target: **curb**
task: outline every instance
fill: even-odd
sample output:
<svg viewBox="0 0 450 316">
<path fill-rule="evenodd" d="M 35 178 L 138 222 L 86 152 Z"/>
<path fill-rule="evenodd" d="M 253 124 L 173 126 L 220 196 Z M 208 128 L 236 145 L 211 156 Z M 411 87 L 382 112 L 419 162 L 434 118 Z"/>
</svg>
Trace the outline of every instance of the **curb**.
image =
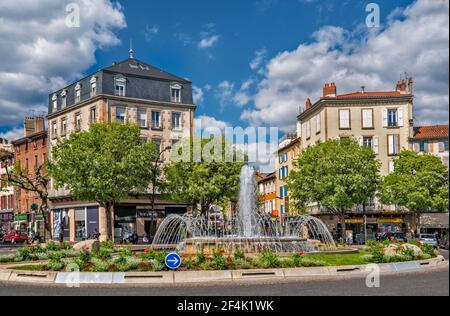
<svg viewBox="0 0 450 316">
<path fill-rule="evenodd" d="M 7 282 L 43 284 L 72 285 L 78 285 L 83 284 L 90 285 L 149 284 L 147 285 L 158 284 L 173 285 L 191 283 L 230 282 L 237 282 L 247 280 L 261 280 L 301 278 L 316 277 L 324 277 L 347 276 L 364 275 L 373 272 L 373 265 L 359 265 L 357 266 L 321 267 L 282 269 L 252 270 L 206 271 L 131 272 L 121 273 L 92 273 L 52 272 L 30 271 L 6 270 L 0 270 L 0 281 Z M 445 264 L 445 259 L 441 255 L 433 259 L 400 263 L 380 264 L 376 265 L 379 269 L 380 273 L 396 273 L 407 272 L 430 269 Z"/>
</svg>

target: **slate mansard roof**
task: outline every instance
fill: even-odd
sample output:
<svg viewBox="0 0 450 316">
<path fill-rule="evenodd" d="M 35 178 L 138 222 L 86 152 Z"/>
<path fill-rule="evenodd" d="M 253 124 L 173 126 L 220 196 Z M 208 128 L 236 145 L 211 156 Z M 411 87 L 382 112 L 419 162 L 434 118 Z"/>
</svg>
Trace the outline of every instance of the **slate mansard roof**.
<svg viewBox="0 0 450 316">
<path fill-rule="evenodd" d="M 182 88 L 181 96 L 183 104 L 193 105 L 192 86 L 192 82 L 188 80 L 172 74 L 138 60 L 129 58 L 121 62 L 102 69 L 95 73 L 85 77 L 64 88 L 50 94 L 48 100 L 48 112 L 50 116 L 62 110 L 62 93 L 65 92 L 67 105 L 64 109 L 70 108 L 76 104 L 75 99 L 75 88 L 79 84 L 81 88 L 81 102 L 85 101 L 90 99 L 91 79 L 95 77 L 96 81 L 97 91 L 96 96 L 102 95 L 111 96 L 115 96 L 114 85 L 116 77 L 125 77 L 126 81 L 125 97 L 128 98 L 161 102 L 171 102 L 170 87 L 174 84 L 179 84 Z M 57 98 L 58 104 L 57 111 L 53 111 L 53 99 L 55 95 Z"/>
</svg>

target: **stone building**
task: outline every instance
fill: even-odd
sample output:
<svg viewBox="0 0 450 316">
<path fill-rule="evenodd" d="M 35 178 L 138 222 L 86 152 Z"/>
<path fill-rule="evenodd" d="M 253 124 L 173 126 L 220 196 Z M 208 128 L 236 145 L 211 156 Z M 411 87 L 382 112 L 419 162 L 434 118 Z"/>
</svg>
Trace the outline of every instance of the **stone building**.
<svg viewBox="0 0 450 316">
<path fill-rule="evenodd" d="M 12 168 L 14 160 L 13 161 L 13 157 L 4 163 L 0 160 L 0 232 L 9 232 L 12 228 L 14 219 L 15 197 L 14 187 L 8 184 L 7 179 L 6 167 L 8 168 Z M 7 139 L 0 138 L 0 157 L 11 154 L 14 149 Z"/>
<path fill-rule="evenodd" d="M 87 130 L 92 123 L 124 122 L 136 124 L 141 128 L 141 138 L 145 141 L 153 141 L 161 151 L 172 146 L 180 140 L 193 135 L 193 128 L 195 105 L 193 104 L 192 85 L 190 81 L 161 70 L 136 59 L 131 54 L 130 58 L 103 69 L 49 95 L 48 123 L 51 147 L 56 144 L 57 139 L 63 139 L 76 130 Z M 50 195 L 53 206 L 53 225 L 57 234 L 62 227 L 66 240 L 77 241 L 90 237 L 96 231 L 100 231 L 103 240 L 108 235 L 106 224 L 106 211 L 95 202 L 87 203 L 73 200 L 67 190 L 55 188 L 52 183 Z M 185 213 L 189 206 L 162 200 L 158 195 L 154 212 L 151 208 L 151 198 L 149 193 L 138 197 L 131 197 L 116 207 L 113 213 L 114 230 L 113 234 L 116 239 L 127 233 L 136 232 L 141 238 L 145 233 L 153 237 L 161 220 L 170 213 Z M 166 151 L 161 158 L 167 163 L 170 157 L 170 152 Z"/>
</svg>

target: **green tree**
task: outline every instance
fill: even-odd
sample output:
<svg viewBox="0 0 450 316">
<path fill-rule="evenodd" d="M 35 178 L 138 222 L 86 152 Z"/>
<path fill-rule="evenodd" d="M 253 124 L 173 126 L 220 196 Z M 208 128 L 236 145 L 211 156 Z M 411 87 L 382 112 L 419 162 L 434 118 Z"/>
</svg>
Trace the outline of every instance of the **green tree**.
<svg viewBox="0 0 450 316">
<path fill-rule="evenodd" d="M 420 222 L 421 213 L 432 210 L 437 211 L 448 211 L 449 207 L 449 176 L 447 167 L 442 162 L 439 158 L 429 154 L 424 155 L 409 151 L 403 151 L 395 162 L 395 167 L 394 172 L 388 175 L 383 179 L 380 190 L 380 197 L 382 202 L 388 204 L 393 204 L 407 208 L 414 215 L 413 226 L 414 231 L 416 231 Z"/>
<path fill-rule="evenodd" d="M 6 182 L 19 189 L 34 193 L 40 198 L 41 203 L 38 208 L 37 213 L 43 216 L 46 235 L 49 239 L 52 239 L 52 231 L 50 221 L 49 207 L 48 190 L 50 178 L 48 174 L 47 164 L 45 163 L 32 170 L 28 170 L 21 167 L 18 161 L 14 164 L 12 168 L 9 166 L 9 162 L 14 159 L 14 153 L 5 152 L 0 155 L 0 161 L 2 161 L 5 170 L 6 178 Z"/>
<path fill-rule="evenodd" d="M 331 140 L 306 149 L 301 154 L 295 163 L 296 170 L 290 173 L 288 180 L 288 185 L 290 192 L 290 199 L 295 206 L 301 209 L 315 203 L 320 207 L 324 207 L 332 214 L 338 217 L 342 228 L 342 236 L 345 237 L 346 231 L 345 218 L 347 212 L 357 205 L 364 205 L 368 199 L 374 197 L 379 183 L 379 163 L 375 158 L 375 154 L 370 148 L 359 145 L 354 139 L 343 139 L 341 140 Z"/>
<path fill-rule="evenodd" d="M 218 204 L 225 205 L 229 202 L 236 201 L 239 189 L 239 183 L 240 171 L 245 162 L 235 161 L 239 153 L 221 137 L 216 137 L 213 139 L 186 139 L 180 145 L 175 148 L 174 152 L 179 152 L 184 151 L 186 157 L 181 162 L 176 159 L 172 159 L 173 162 L 165 168 L 166 189 L 166 193 L 169 199 L 180 202 L 188 202 L 194 207 L 198 207 L 201 214 L 205 215 L 213 204 Z M 232 157 L 232 159 L 226 159 L 226 157 Z M 215 146 L 212 144 L 216 141 Z"/>
<path fill-rule="evenodd" d="M 144 193 L 148 190 L 155 166 L 154 162 L 159 156 L 155 144 L 151 142 L 143 142 L 140 138 L 140 128 L 134 125 L 113 123 L 109 124 L 93 124 L 88 131 L 72 133 L 67 140 L 59 141 L 52 153 L 52 159 L 49 165 L 49 173 L 55 180 L 57 187 L 67 186 L 74 198 L 84 201 L 95 201 L 106 210 L 107 219 L 108 239 L 111 239 L 112 228 L 111 213 L 114 206 L 122 201 L 130 195 Z"/>
</svg>

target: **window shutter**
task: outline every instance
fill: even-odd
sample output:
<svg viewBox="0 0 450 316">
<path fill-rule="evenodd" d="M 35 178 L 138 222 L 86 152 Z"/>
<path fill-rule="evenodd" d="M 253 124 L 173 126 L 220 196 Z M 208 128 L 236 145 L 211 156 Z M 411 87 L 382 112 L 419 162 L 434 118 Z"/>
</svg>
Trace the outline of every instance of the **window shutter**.
<svg viewBox="0 0 450 316">
<path fill-rule="evenodd" d="M 362 146 L 364 145 L 364 137 L 360 136 L 362 137 L 359 137 L 359 145 Z"/>
<path fill-rule="evenodd" d="M 383 127 L 388 127 L 388 111 L 389 110 L 385 109 L 383 111 L 383 119 L 382 117 L 383 123 Z"/>
<path fill-rule="evenodd" d="M 420 147 L 419 143 L 414 143 L 413 146 L 413 150 L 418 153 L 420 152 Z"/>
<path fill-rule="evenodd" d="M 440 153 L 445 152 L 445 144 L 444 142 L 440 142 L 439 145 L 439 151 Z"/>
<path fill-rule="evenodd" d="M 399 110 L 398 108 L 398 125 L 399 127 L 403 127 L 404 125 L 404 109 L 400 108 Z"/>
<path fill-rule="evenodd" d="M 393 155 L 394 153 L 394 137 L 395 136 L 392 135 L 388 136 L 388 153 L 389 155 Z"/>
<path fill-rule="evenodd" d="M 379 153 L 379 137 L 373 137 L 373 150 L 376 155 L 380 154 Z"/>
</svg>

